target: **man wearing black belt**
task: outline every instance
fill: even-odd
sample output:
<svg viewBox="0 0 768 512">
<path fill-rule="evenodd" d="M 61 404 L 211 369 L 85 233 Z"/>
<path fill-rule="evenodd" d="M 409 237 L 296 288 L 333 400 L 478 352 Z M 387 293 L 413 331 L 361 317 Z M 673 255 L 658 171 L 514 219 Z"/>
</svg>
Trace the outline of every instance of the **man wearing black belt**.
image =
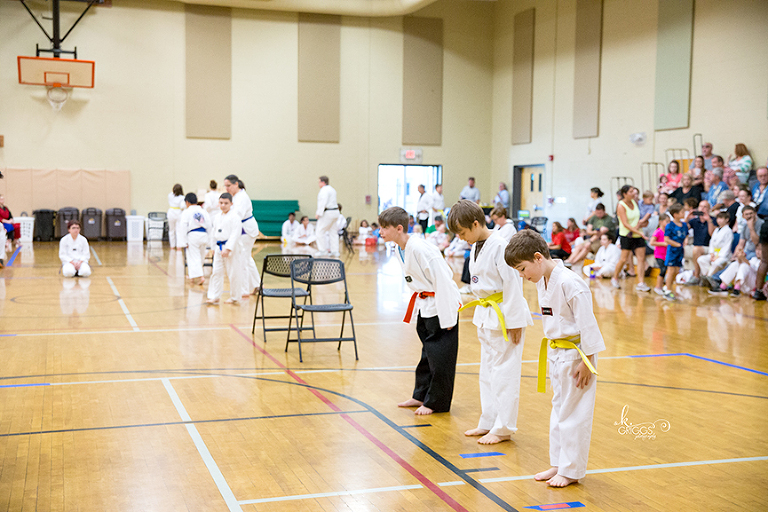
<svg viewBox="0 0 768 512">
<path fill-rule="evenodd" d="M 329 183 L 329 179 L 326 175 L 319 178 L 319 184 L 320 190 L 318 194 L 316 217 L 317 220 L 316 231 L 318 250 L 320 256 L 330 255 L 335 257 L 339 257 L 339 237 L 336 228 L 336 222 L 339 215 L 336 190 Z M 330 240 L 330 247 L 327 245 Z"/>
</svg>

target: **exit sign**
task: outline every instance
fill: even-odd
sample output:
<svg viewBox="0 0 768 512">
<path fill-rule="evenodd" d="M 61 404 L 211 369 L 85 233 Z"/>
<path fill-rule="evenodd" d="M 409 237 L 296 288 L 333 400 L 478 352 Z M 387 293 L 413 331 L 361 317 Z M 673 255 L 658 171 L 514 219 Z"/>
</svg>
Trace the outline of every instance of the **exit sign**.
<svg viewBox="0 0 768 512">
<path fill-rule="evenodd" d="M 416 148 L 412 149 L 406 148 L 402 148 L 400 152 L 400 163 L 411 163 L 418 164 L 422 163 L 423 157 L 423 152 L 421 148 Z"/>
</svg>

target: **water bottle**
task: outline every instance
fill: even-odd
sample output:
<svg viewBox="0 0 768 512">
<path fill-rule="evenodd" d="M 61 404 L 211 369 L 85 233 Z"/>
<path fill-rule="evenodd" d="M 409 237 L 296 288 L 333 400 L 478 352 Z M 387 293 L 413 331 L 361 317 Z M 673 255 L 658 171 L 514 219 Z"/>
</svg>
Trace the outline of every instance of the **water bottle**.
<svg viewBox="0 0 768 512">
<path fill-rule="evenodd" d="M 596 271 L 592 268 L 590 268 L 589 276 L 591 280 L 596 278 Z"/>
</svg>

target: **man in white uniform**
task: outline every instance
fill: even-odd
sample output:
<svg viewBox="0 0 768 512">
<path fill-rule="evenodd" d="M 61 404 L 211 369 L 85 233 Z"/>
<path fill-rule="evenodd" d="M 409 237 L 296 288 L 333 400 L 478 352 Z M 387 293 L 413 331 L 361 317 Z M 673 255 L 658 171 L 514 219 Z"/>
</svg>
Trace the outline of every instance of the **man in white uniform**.
<svg viewBox="0 0 768 512">
<path fill-rule="evenodd" d="M 319 184 L 320 190 L 318 194 L 316 216 L 317 221 L 316 231 L 318 250 L 320 256 L 329 255 L 339 257 L 339 238 L 336 229 L 336 222 L 339 215 L 336 190 L 329 184 L 329 179 L 326 175 L 319 178 Z"/>
<path fill-rule="evenodd" d="M 463 188 L 460 195 L 460 199 L 466 199 L 474 202 L 479 204 L 481 196 L 480 197 L 480 192 L 475 186 L 475 178 L 471 176 L 468 180 L 468 185 Z"/>
<path fill-rule="evenodd" d="M 197 284 L 202 285 L 205 281 L 203 274 L 203 262 L 210 237 L 208 233 L 212 226 L 209 213 L 197 204 L 197 195 L 189 192 L 185 197 L 186 208 L 182 212 L 180 220 L 181 227 L 179 245 L 185 249 L 189 280 L 198 280 Z"/>
<path fill-rule="evenodd" d="M 62 274 L 66 277 L 88 277 L 92 273 L 88 263 L 90 256 L 90 249 L 86 238 L 80 235 L 81 226 L 80 222 L 76 220 L 71 220 L 68 225 L 69 234 L 64 236 L 60 242 L 59 257 L 62 263 Z"/>
<path fill-rule="evenodd" d="M 442 184 L 435 185 L 435 189 L 432 195 L 432 218 L 439 215 L 444 217 L 443 211 L 445 208 L 445 203 L 443 195 L 443 188 Z"/>
<path fill-rule="evenodd" d="M 424 185 L 419 185 L 418 188 L 420 195 L 417 205 L 417 219 L 422 228 L 422 232 L 425 233 L 429 224 L 429 220 L 432 203 L 432 197 L 428 194 L 426 194 L 426 190 Z"/>
</svg>

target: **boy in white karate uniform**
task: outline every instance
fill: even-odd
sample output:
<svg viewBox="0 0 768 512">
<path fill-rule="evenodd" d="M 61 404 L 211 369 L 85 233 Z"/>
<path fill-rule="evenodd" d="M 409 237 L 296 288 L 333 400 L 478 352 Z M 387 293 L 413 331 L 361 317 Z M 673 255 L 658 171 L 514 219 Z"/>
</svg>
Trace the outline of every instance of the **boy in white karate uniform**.
<svg viewBox="0 0 768 512">
<path fill-rule="evenodd" d="M 718 226 L 712 234 L 709 246 L 709 254 L 704 254 L 697 259 L 700 268 L 702 276 L 711 276 L 724 267 L 731 260 L 731 247 L 733 240 L 733 230 L 728 226 L 729 218 L 729 213 L 722 211 L 717 214 L 716 221 Z"/>
<path fill-rule="evenodd" d="M 422 415 L 450 411 L 453 392 L 458 345 L 458 310 L 461 305 L 458 288 L 453 279 L 453 273 L 436 247 L 415 236 L 409 236 L 407 232 L 409 219 L 408 213 L 400 207 L 391 207 L 382 212 L 379 218 L 381 236 L 385 242 L 394 242 L 397 246 L 395 256 L 402 265 L 407 285 L 413 292 L 404 321 L 408 324 L 417 315 L 417 333 L 422 342 L 421 360 L 416 368 L 415 385 L 412 398 L 397 405 L 400 407 L 417 407 L 415 414 Z"/>
<path fill-rule="evenodd" d="M 197 284 L 202 286 L 205 281 L 203 274 L 203 263 L 210 237 L 208 233 L 212 226 L 209 213 L 197 204 L 197 195 L 189 192 L 185 197 L 186 208 L 182 212 L 179 222 L 181 224 L 179 246 L 185 248 L 189 279 L 193 281 L 197 278 Z"/>
<path fill-rule="evenodd" d="M 240 266 L 237 260 L 237 244 L 242 231 L 241 220 L 232 207 L 232 195 L 224 192 L 219 199 L 219 205 L 221 212 L 215 219 L 211 236 L 211 245 L 214 250 L 213 270 L 207 296 L 207 304 L 217 304 L 223 292 L 223 274 L 226 273 L 229 278 L 230 290 L 230 297 L 225 303 L 237 303 L 240 296 Z"/>
<path fill-rule="evenodd" d="M 62 274 L 66 277 L 88 277 L 92 273 L 88 262 L 90 258 L 90 249 L 86 238 L 80 235 L 81 225 L 76 219 L 68 222 L 68 228 L 69 234 L 64 236 L 60 241 L 59 256 L 62 263 Z"/>
<path fill-rule="evenodd" d="M 286 244 L 291 241 L 295 233 L 298 229 L 300 224 L 296 220 L 294 212 L 290 212 L 288 216 L 288 220 L 283 223 L 281 231 L 281 243 Z"/>
<path fill-rule="evenodd" d="M 314 226 L 309 221 L 308 216 L 303 216 L 299 225 L 293 236 L 293 242 L 297 244 L 310 245 L 317 240 Z"/>
<path fill-rule="evenodd" d="M 178 242 L 179 235 L 181 230 L 179 223 L 181 212 L 185 206 L 183 189 L 182 185 L 177 183 L 173 187 L 172 192 L 168 194 L 168 198 L 169 208 L 167 212 L 169 242 L 171 249 L 180 249 L 181 247 Z"/>
<path fill-rule="evenodd" d="M 511 434 L 517 431 L 517 422 L 525 328 L 534 324 L 527 304 L 523 294 L 523 282 L 517 271 L 506 264 L 503 256 L 508 241 L 497 231 L 491 231 L 486 226 L 484 212 L 476 203 L 466 200 L 461 200 L 451 208 L 447 219 L 450 229 L 459 237 L 472 245 L 470 257 L 471 290 L 476 299 L 461 308 L 475 307 L 473 321 L 476 326 L 481 345 L 480 382 L 480 393 L 482 412 L 477 428 L 465 431 L 465 436 L 482 436 L 477 442 L 481 444 L 493 444 L 510 440 Z"/>
<path fill-rule="evenodd" d="M 536 283 L 545 337 L 540 350 L 538 391 L 545 392 L 547 361 L 553 390 L 552 409 L 550 420 L 550 469 L 534 475 L 536 481 L 545 481 L 552 487 L 564 487 L 584 477 L 586 473 L 596 393 L 596 371 L 597 353 L 606 349 L 593 312 L 592 298 L 588 285 L 577 274 L 566 269 L 561 260 L 552 260 L 545 240 L 533 230 L 524 230 L 513 236 L 505 251 L 505 262 L 517 270 L 523 278 Z"/>
<path fill-rule="evenodd" d="M 611 233 L 602 233 L 600 240 L 600 249 L 596 252 L 594 263 L 583 266 L 583 273 L 590 278 L 593 274 L 596 277 L 611 278 L 614 274 L 616 265 L 621 257 L 621 250 L 614 242 L 614 235 Z"/>
</svg>

